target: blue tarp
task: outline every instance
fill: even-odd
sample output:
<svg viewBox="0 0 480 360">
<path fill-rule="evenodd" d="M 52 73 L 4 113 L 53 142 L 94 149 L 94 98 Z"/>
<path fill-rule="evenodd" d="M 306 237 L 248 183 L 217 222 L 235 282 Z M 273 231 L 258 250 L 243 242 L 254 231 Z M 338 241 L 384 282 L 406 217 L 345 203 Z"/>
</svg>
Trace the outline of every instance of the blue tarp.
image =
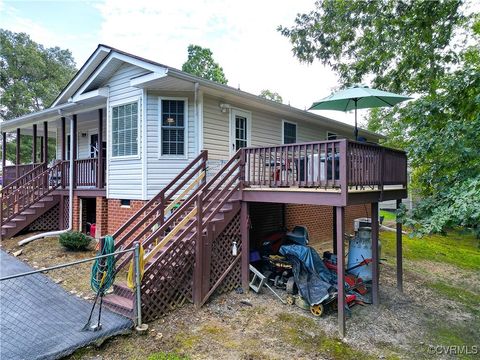
<svg viewBox="0 0 480 360">
<path fill-rule="evenodd" d="M 317 252 L 311 247 L 299 245 L 282 245 L 279 250 L 280 254 L 286 256 L 289 262 L 291 262 L 293 267 L 292 269 L 295 281 L 301 296 L 311 305 L 315 305 L 320 303 L 329 297 L 330 293 L 336 291 L 337 279 L 336 275 L 327 269 Z"/>
</svg>

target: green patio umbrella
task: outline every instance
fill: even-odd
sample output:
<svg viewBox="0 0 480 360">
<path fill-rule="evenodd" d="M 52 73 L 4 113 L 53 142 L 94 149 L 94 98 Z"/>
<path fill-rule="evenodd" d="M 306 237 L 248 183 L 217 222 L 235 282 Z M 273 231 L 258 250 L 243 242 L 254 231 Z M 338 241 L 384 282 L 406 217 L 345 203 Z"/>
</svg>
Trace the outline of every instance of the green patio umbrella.
<svg viewBox="0 0 480 360">
<path fill-rule="evenodd" d="M 356 86 L 342 90 L 341 90 L 325 98 L 313 103 L 309 110 L 330 110 L 347 111 L 355 109 L 355 129 L 354 131 L 355 139 L 358 140 L 357 114 L 357 109 L 373 108 L 380 107 L 392 107 L 397 104 L 406 100 L 411 99 L 411 97 L 400 95 L 393 93 L 370 88 L 366 86 Z"/>
</svg>

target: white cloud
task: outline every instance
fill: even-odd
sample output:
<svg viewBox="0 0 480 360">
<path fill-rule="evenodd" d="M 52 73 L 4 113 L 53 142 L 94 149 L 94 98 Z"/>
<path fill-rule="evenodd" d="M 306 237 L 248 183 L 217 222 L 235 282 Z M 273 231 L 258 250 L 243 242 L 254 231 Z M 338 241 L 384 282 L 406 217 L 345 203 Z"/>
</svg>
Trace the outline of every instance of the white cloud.
<svg viewBox="0 0 480 360">
<path fill-rule="evenodd" d="M 285 102 L 302 109 L 309 107 L 313 101 L 329 95 L 338 84 L 336 74 L 318 62 L 311 65 L 301 64 L 292 54 L 289 40 L 281 35 L 276 29 L 279 25 L 289 25 L 293 23 L 296 13 L 308 11 L 313 8 L 313 0 L 282 1 L 266 0 L 248 0 L 227 2 L 218 0 L 168 1 L 158 1 L 154 2 L 142 0 L 132 1 L 107 0 L 97 6 L 104 20 L 99 35 L 102 43 L 175 67 L 180 68 L 187 56 L 187 45 L 197 44 L 211 49 L 217 62 L 223 67 L 230 85 L 255 94 L 266 88 L 278 92 L 283 98 Z M 319 112 L 323 115 L 353 123 L 353 115 L 340 112 Z"/>
</svg>

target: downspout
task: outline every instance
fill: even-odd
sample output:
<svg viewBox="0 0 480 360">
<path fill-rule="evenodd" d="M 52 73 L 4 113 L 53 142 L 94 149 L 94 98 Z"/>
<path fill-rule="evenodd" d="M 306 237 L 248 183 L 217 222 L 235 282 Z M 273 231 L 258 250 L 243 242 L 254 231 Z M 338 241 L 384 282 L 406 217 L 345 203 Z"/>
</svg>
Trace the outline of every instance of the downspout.
<svg viewBox="0 0 480 360">
<path fill-rule="evenodd" d="M 55 237 L 72 230 L 73 226 L 73 180 L 74 182 L 73 175 L 74 164 L 73 155 L 73 147 L 74 141 L 70 141 L 70 155 L 69 178 L 69 225 L 67 229 L 55 231 L 46 232 L 29 237 L 20 241 L 17 245 L 24 245 L 35 240 L 47 237 Z M 69 116 L 70 120 L 70 139 L 73 139 L 74 136 L 73 131 L 73 118 Z"/>
<path fill-rule="evenodd" d="M 195 81 L 194 88 L 194 117 L 195 127 L 197 131 L 198 136 L 197 137 L 197 150 L 199 154 L 202 149 L 201 148 L 200 133 L 201 135 L 199 120 L 199 116 L 198 112 L 199 108 L 198 103 L 198 99 L 199 83 Z"/>
</svg>

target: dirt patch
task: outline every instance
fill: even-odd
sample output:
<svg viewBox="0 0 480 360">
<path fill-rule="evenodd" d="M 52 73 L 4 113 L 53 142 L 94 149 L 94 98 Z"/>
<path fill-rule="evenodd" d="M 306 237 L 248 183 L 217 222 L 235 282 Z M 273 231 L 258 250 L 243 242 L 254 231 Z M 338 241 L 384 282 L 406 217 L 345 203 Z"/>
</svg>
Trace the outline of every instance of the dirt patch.
<svg viewBox="0 0 480 360">
<path fill-rule="evenodd" d="M 390 261 L 381 267 L 380 307 L 376 308 L 370 305 L 352 307 L 352 317 L 347 319 L 347 337 L 341 342 L 337 337 L 337 314 L 330 310 L 321 319 L 295 306 L 282 305 L 266 288 L 261 295 L 231 293 L 215 297 L 198 311 L 190 304 L 149 325 L 149 332 L 145 335 L 134 334 L 109 340 L 99 348 L 88 348 L 75 352 L 70 359 L 146 359 L 151 354 L 176 354 L 192 359 L 359 359 L 379 358 L 392 359 L 432 358 L 428 351 L 430 346 L 443 345 L 464 345 L 471 346 L 480 344 L 480 319 L 477 312 L 471 310 L 478 308 L 480 304 L 469 305 L 451 296 L 445 296 L 430 285 L 439 280 L 451 285 L 465 286 L 476 296 L 480 295 L 478 284 L 469 284 L 475 280 L 475 272 L 457 268 L 453 265 L 426 261 L 405 261 L 404 294 L 396 290 L 396 277 L 394 261 Z M 46 239 L 26 245 L 19 258 L 38 268 L 92 256 L 95 252 L 74 253 L 64 250 L 58 243 L 58 239 Z M 62 274 L 62 286 L 81 292 L 89 292 L 88 280 L 91 264 L 84 264 L 81 270 L 71 268 Z M 11 251 L 16 251 L 18 238 L 2 241 L 2 247 Z M 242 304 L 246 300 L 251 306 Z"/>
<path fill-rule="evenodd" d="M 21 254 L 16 257 L 36 269 L 46 268 L 52 266 L 71 262 L 87 258 L 94 257 L 96 253 L 94 249 L 95 244 L 93 240 L 89 250 L 76 252 L 67 250 L 59 244 L 58 238 L 47 238 L 34 241 L 23 246 L 18 245 L 19 241 L 34 234 L 28 234 L 4 240 L 1 243 L 2 249 L 12 254 L 21 250 Z M 92 294 L 89 283 L 92 261 L 70 267 L 53 270 L 46 274 L 56 282 L 61 284 L 64 288 L 75 293 L 81 297 L 90 297 Z"/>
</svg>

